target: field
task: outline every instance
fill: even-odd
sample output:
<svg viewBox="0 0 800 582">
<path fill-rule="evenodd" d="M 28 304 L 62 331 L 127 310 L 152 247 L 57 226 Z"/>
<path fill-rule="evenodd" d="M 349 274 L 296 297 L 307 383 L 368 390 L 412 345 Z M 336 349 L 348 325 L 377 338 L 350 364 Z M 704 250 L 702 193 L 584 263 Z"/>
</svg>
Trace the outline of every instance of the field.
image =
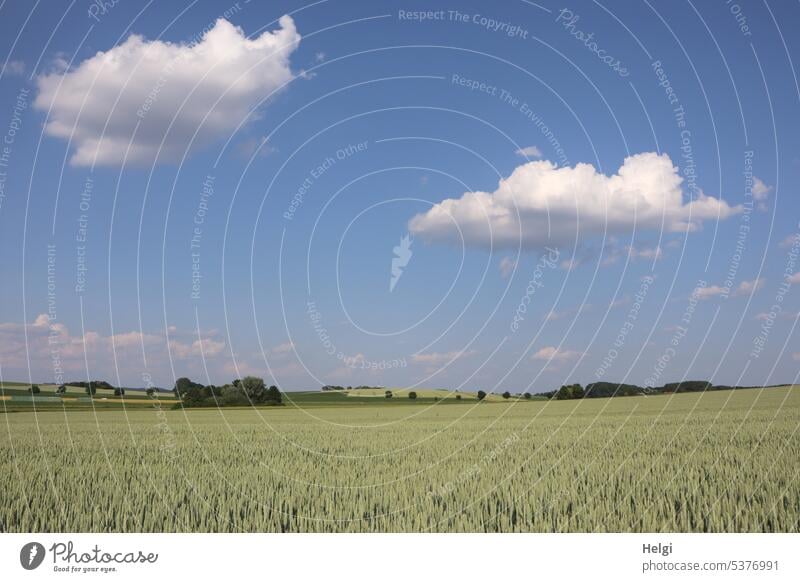
<svg viewBox="0 0 800 582">
<path fill-rule="evenodd" d="M 121 409 L 79 410 L 68 407 L 0 415 L 0 531 L 219 532 L 260 531 L 454 531 L 459 532 L 668 531 L 797 532 L 800 526 L 800 387 L 571 401 L 427 401 L 403 406 L 337 394 L 309 393 L 280 408 L 170 410 L 158 403 Z"/>
</svg>

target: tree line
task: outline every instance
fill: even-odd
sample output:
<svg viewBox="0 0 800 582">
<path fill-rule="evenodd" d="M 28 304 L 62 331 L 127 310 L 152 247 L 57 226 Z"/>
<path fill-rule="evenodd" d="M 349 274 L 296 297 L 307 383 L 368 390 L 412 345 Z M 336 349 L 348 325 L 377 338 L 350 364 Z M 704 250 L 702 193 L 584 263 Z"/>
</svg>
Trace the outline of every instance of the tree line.
<svg viewBox="0 0 800 582">
<path fill-rule="evenodd" d="M 597 382 L 589 384 L 584 388 L 579 384 L 562 385 L 559 389 L 540 394 L 551 399 L 562 400 L 590 398 L 604 398 L 622 396 L 632 396 L 648 394 L 665 394 L 698 392 L 758 388 L 762 386 L 739 386 L 715 385 L 707 381 L 692 381 L 668 383 L 660 387 L 643 387 L 632 384 L 605 382 Z"/>
<path fill-rule="evenodd" d="M 185 407 L 228 406 L 244 406 L 257 404 L 264 405 L 282 405 L 282 396 L 280 390 L 274 385 L 267 387 L 262 378 L 250 376 L 241 379 L 237 379 L 228 384 L 222 386 L 206 385 L 194 382 L 187 377 L 177 378 L 173 392 L 181 401 L 180 405 Z"/>
</svg>

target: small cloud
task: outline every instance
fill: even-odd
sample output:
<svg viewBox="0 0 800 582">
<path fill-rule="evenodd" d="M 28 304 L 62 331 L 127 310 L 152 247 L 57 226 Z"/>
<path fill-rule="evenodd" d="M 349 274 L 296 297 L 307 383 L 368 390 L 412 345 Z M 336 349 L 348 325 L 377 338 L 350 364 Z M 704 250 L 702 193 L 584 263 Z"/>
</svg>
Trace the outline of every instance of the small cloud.
<svg viewBox="0 0 800 582">
<path fill-rule="evenodd" d="M 799 271 L 788 277 L 786 277 L 786 281 L 792 284 L 800 284 L 800 271 Z"/>
<path fill-rule="evenodd" d="M 539 148 L 534 145 L 529 146 L 518 149 L 515 153 L 520 156 L 531 158 L 541 158 L 543 154 Z"/>
<path fill-rule="evenodd" d="M 754 200 L 758 202 L 757 206 L 759 210 L 766 210 L 767 208 L 765 202 L 769 194 L 774 188 L 765 184 L 760 178 L 753 176 L 753 185 L 751 190 Z"/>
<path fill-rule="evenodd" d="M 24 74 L 25 70 L 25 63 L 20 60 L 12 60 L 0 66 L 0 76 L 20 76 Z"/>
<path fill-rule="evenodd" d="M 796 352 L 792 354 L 792 359 L 795 361 L 800 361 L 800 352 Z"/>
<path fill-rule="evenodd" d="M 800 234 L 792 234 L 794 235 L 789 235 L 781 241 L 778 245 L 781 248 L 790 248 L 794 245 L 800 245 Z"/>
<path fill-rule="evenodd" d="M 752 294 L 759 290 L 763 288 L 765 281 L 762 277 L 757 279 L 748 281 L 746 280 L 741 282 L 736 291 L 734 295 L 745 295 Z"/>
<path fill-rule="evenodd" d="M 503 257 L 499 264 L 499 268 L 502 278 L 508 278 L 517 266 L 517 261 L 512 259 L 508 257 Z"/>
<path fill-rule="evenodd" d="M 564 363 L 578 358 L 585 354 L 581 353 L 581 352 L 557 348 L 553 346 L 547 346 L 542 348 L 532 355 L 530 359 L 555 363 Z"/>
<path fill-rule="evenodd" d="M 295 346 L 293 342 L 289 341 L 290 342 L 283 343 L 275 347 L 271 350 L 273 354 L 284 354 L 289 353 L 293 351 Z"/>
<path fill-rule="evenodd" d="M 325 61 L 326 59 L 326 53 L 321 51 L 315 54 L 314 61 L 317 63 L 321 63 Z"/>
<path fill-rule="evenodd" d="M 238 153 L 243 157 L 248 159 L 256 155 L 260 157 L 266 157 L 278 150 L 267 142 L 267 138 L 263 136 L 259 138 L 250 138 L 240 143 L 237 148 Z"/>
<path fill-rule="evenodd" d="M 707 300 L 717 296 L 728 294 L 727 293 L 726 289 L 720 286 L 714 285 L 713 286 L 699 287 L 694 289 L 691 295 L 696 297 L 700 300 Z"/>
</svg>

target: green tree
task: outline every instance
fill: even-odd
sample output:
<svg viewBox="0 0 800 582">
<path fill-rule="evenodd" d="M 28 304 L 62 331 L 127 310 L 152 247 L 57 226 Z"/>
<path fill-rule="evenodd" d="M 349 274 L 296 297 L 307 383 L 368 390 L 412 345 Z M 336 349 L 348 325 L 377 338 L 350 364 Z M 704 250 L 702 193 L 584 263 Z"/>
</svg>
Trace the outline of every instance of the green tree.
<svg viewBox="0 0 800 582">
<path fill-rule="evenodd" d="M 40 387 L 36 384 L 32 384 L 29 390 L 31 394 L 38 394 L 41 392 Z"/>
<path fill-rule="evenodd" d="M 482 390 L 478 390 L 477 395 L 478 400 L 483 400 L 486 396 L 486 392 L 485 392 Z"/>
<path fill-rule="evenodd" d="M 282 403 L 282 396 L 280 391 L 277 386 L 273 385 L 269 387 L 266 393 L 266 401 L 274 403 Z"/>
<path fill-rule="evenodd" d="M 510 392 L 506 391 L 502 394 L 502 397 L 505 399 L 509 399 L 511 395 L 510 396 Z"/>
<path fill-rule="evenodd" d="M 385 393 L 385 398 L 389 399 L 393 397 L 393 395 L 391 391 L 390 390 L 386 390 Z"/>
<path fill-rule="evenodd" d="M 414 391 L 410 391 L 408 394 L 408 398 L 414 400 L 417 398 L 417 393 Z"/>
<path fill-rule="evenodd" d="M 529 392 L 525 392 L 523 395 L 523 396 L 526 400 L 530 400 L 531 398 L 531 394 Z"/>
<path fill-rule="evenodd" d="M 265 399 L 267 390 L 263 379 L 258 377 L 248 376 L 241 380 L 241 387 L 249 400 L 254 403 L 262 402 Z"/>
</svg>

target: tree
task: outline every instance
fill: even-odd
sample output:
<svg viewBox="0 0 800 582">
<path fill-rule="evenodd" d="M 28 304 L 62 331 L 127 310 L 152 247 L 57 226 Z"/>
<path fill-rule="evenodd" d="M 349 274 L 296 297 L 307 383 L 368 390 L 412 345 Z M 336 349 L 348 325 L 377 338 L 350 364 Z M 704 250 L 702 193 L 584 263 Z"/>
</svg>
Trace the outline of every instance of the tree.
<svg viewBox="0 0 800 582">
<path fill-rule="evenodd" d="M 156 392 L 154 388 L 147 388 L 145 392 L 148 397 L 153 397 L 155 393 Z"/>
<path fill-rule="evenodd" d="M 120 397 L 124 396 L 125 392 L 124 388 L 115 388 L 114 391 L 114 396 L 119 397 Z"/>
<path fill-rule="evenodd" d="M 275 385 L 271 385 L 266 392 L 266 401 L 278 404 L 282 402 L 282 396 L 279 389 Z"/>
<path fill-rule="evenodd" d="M 530 400 L 531 398 L 531 394 L 529 392 L 525 392 L 523 395 L 523 396 L 526 400 Z"/>
<path fill-rule="evenodd" d="M 502 395 L 503 398 L 505 399 L 509 399 L 511 395 L 510 394 L 508 391 L 505 391 Z"/>
<path fill-rule="evenodd" d="M 256 403 L 264 400 L 266 396 L 266 387 L 263 379 L 258 377 L 248 376 L 241 380 L 241 386 L 248 399 L 252 402 Z"/>
<path fill-rule="evenodd" d="M 85 391 L 87 395 L 92 396 L 96 394 L 97 389 L 95 384 L 91 382 L 89 382 L 85 387 Z"/>
<path fill-rule="evenodd" d="M 477 396 L 478 400 L 482 400 L 486 397 L 486 393 L 482 390 L 480 390 L 477 392 Z"/>
<path fill-rule="evenodd" d="M 462 398 L 461 394 L 456 394 L 455 399 L 457 400 L 461 400 Z"/>
<path fill-rule="evenodd" d="M 386 390 L 385 393 L 385 398 L 389 399 L 393 397 L 393 395 L 391 391 L 390 390 Z"/>
<path fill-rule="evenodd" d="M 417 393 L 414 391 L 410 391 L 408 394 L 408 398 L 414 400 L 417 398 Z"/>
<path fill-rule="evenodd" d="M 32 384 L 29 390 L 31 394 L 38 394 L 41 392 L 40 387 L 36 384 Z"/>
</svg>

